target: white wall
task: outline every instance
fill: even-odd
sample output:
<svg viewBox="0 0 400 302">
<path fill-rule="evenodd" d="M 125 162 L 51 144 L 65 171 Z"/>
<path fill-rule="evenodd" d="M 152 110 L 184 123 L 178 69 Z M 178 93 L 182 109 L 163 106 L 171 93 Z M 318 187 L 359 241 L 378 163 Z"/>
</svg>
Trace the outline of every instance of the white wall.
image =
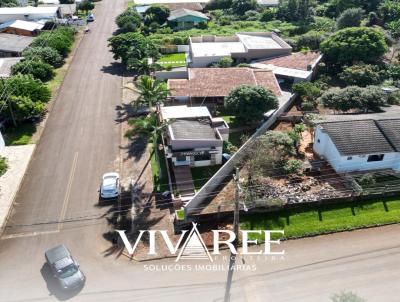
<svg viewBox="0 0 400 302">
<path fill-rule="evenodd" d="M 0 151 L 2 151 L 5 147 L 5 142 L 1 133 L 0 131 Z"/>
<path fill-rule="evenodd" d="M 400 153 L 396 152 L 390 153 L 386 153 L 382 161 L 370 162 L 367 161 L 369 155 L 374 155 L 374 153 L 366 155 L 355 155 L 348 159 L 351 156 L 342 156 L 337 149 L 330 137 L 326 133 L 322 131 L 321 127 L 317 127 L 315 131 L 314 150 L 317 154 L 327 160 L 334 169 L 338 172 L 343 172 L 362 171 L 382 169 L 391 169 L 400 170 Z"/>
</svg>

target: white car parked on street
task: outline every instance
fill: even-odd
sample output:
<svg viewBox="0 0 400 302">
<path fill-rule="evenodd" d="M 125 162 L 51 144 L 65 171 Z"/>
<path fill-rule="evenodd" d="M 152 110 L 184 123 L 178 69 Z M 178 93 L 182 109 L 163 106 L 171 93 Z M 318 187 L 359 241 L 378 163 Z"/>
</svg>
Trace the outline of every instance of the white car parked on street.
<svg viewBox="0 0 400 302">
<path fill-rule="evenodd" d="M 109 173 L 105 173 L 102 178 L 102 181 L 100 189 L 100 194 L 101 198 L 113 198 L 118 197 L 119 193 L 119 174 L 115 172 L 111 172 Z"/>
</svg>

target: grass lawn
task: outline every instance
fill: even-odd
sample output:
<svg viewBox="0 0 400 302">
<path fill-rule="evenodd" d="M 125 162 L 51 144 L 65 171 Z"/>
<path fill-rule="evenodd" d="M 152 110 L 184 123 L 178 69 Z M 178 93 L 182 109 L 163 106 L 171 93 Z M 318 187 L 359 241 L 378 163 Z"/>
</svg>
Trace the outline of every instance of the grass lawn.
<svg viewBox="0 0 400 302">
<path fill-rule="evenodd" d="M 339 205 L 328 205 L 301 210 L 296 210 L 282 211 L 275 213 L 248 215 L 248 217 L 243 217 L 240 227 L 245 230 L 285 230 L 285 238 L 291 238 L 315 235 L 331 232 L 349 230 L 369 226 L 400 222 L 400 199 L 388 199 L 384 201 L 371 201 L 357 202 L 352 204 L 346 203 Z M 250 237 L 254 239 L 264 240 L 263 236 L 258 234 L 251 234 Z"/>
<path fill-rule="evenodd" d="M 32 141 L 32 137 L 36 130 L 36 125 L 32 123 L 23 123 L 25 124 L 21 124 L 15 128 L 7 128 L 3 134 L 4 139 L 7 146 L 20 145 L 25 145 L 30 143 L 34 143 Z"/>
<path fill-rule="evenodd" d="M 153 174 L 153 179 L 154 191 L 158 193 L 161 193 L 165 191 L 169 190 L 169 184 L 167 166 L 165 160 L 165 156 L 164 152 L 158 150 L 159 161 L 160 165 L 160 169 L 159 168 L 157 162 L 156 156 L 153 148 L 150 144 L 152 153 L 151 154 L 151 166 Z M 161 178 L 160 175 L 160 171 L 161 169 L 162 173 Z"/>
<path fill-rule="evenodd" d="M 169 54 L 165 54 L 156 62 L 166 68 L 169 66 L 172 67 L 182 67 L 186 66 L 185 57 L 185 53 L 173 53 Z M 170 62 L 174 62 L 175 63 L 170 63 Z"/>
<path fill-rule="evenodd" d="M 197 191 L 218 171 L 221 166 L 217 165 L 219 166 L 196 167 L 192 168 L 191 171 L 196 192 Z"/>
</svg>

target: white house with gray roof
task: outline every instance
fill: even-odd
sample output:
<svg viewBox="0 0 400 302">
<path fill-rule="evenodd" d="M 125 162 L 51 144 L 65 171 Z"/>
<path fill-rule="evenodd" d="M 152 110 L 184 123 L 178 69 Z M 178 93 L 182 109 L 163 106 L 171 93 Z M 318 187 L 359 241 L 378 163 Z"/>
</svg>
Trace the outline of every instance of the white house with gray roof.
<svg viewBox="0 0 400 302">
<path fill-rule="evenodd" d="M 387 169 L 400 170 L 400 119 L 393 119 L 377 120 L 369 119 L 367 120 L 361 120 L 330 122 L 325 122 L 317 125 L 315 131 L 314 150 L 319 156 L 328 161 L 333 168 L 338 172 L 349 172 Z"/>
<path fill-rule="evenodd" d="M 229 134 L 229 127 L 222 118 L 212 118 L 207 108 L 208 107 L 167 106 L 169 107 L 161 107 L 160 116 L 161 120 L 169 122 L 166 138 L 166 152 L 167 158 L 170 158 L 174 166 L 183 166 L 192 167 L 217 165 L 222 163 L 223 142 L 228 140 Z"/>
</svg>

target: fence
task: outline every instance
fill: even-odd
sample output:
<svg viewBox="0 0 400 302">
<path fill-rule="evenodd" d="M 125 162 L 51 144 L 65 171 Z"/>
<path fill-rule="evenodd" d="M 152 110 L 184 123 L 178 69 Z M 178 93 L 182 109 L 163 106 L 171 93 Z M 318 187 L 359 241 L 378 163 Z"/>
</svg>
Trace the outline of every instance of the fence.
<svg viewBox="0 0 400 302">
<path fill-rule="evenodd" d="M 263 134 L 276 122 L 278 117 L 291 105 L 293 101 L 298 95 L 294 94 L 290 98 L 289 100 L 279 107 L 271 117 L 258 128 L 256 132 L 252 135 L 250 139 L 243 144 L 243 145 L 213 176 L 208 181 L 185 206 L 185 217 L 188 217 L 192 214 L 196 213 L 196 208 L 199 208 L 207 199 L 218 187 L 226 178 L 231 176 L 231 174 L 235 167 L 239 166 L 243 160 L 246 155 L 247 149 L 251 146 L 255 139 Z"/>
</svg>

